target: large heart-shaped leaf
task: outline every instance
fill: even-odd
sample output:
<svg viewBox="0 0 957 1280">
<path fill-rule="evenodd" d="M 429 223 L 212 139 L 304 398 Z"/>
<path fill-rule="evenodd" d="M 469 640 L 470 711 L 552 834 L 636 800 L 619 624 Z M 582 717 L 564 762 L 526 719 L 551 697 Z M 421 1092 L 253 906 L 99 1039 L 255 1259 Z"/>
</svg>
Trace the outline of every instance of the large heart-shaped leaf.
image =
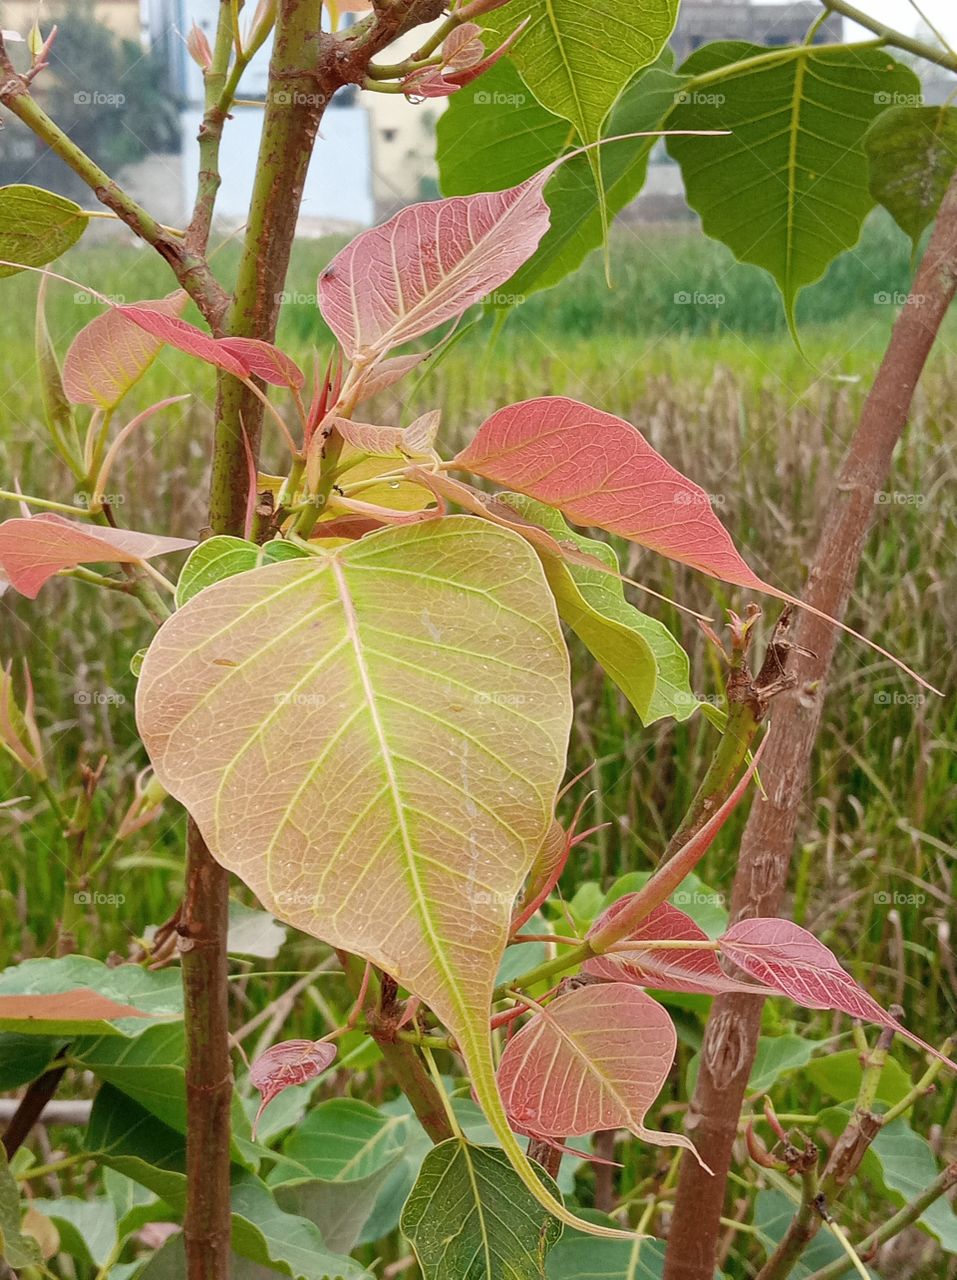
<svg viewBox="0 0 957 1280">
<path fill-rule="evenodd" d="M 136 698 L 139 727 L 160 783 L 192 812 L 214 857 L 244 880 L 278 918 L 375 963 L 428 1003 L 452 1032 L 468 1064 L 475 1092 L 504 1148 L 534 1195 L 545 1195 L 508 1127 L 495 1086 L 487 1018 L 495 976 L 506 943 L 513 904 L 547 831 L 564 766 L 571 711 L 568 661 L 550 591 L 533 550 L 515 533 L 463 516 L 389 529 L 311 559 L 266 566 L 216 584 L 194 597 L 160 629 L 144 660 Z"/>
<path fill-rule="evenodd" d="M 39 268 L 58 257 L 79 240 L 88 225 L 88 215 L 73 201 L 49 191 L 28 185 L 16 184 L 0 187 L 0 260 Z M 0 266 L 0 278 L 14 274 L 20 269 L 16 266 Z"/>
<path fill-rule="evenodd" d="M 561 1226 L 542 1212 L 541 1206 L 521 1183 L 502 1152 L 454 1138 L 435 1146 L 428 1154 L 401 1216 L 401 1228 L 415 1249 L 425 1280 L 543 1280 L 545 1255 L 561 1234 Z M 536 1168 L 535 1173 L 552 1198 L 558 1194 L 553 1182 L 543 1170 Z"/>
<path fill-rule="evenodd" d="M 483 21 L 502 39 L 520 20 L 528 23 L 510 53 L 524 82 L 542 105 L 571 124 L 582 143 L 597 142 L 610 110 L 631 78 L 658 57 L 674 28 L 678 7 L 677 0 L 647 0 L 638 7 L 630 0 L 513 0 L 506 8 L 488 15 Z M 604 219 L 605 204 L 601 169 L 596 151 L 587 152 Z"/>
<path fill-rule="evenodd" d="M 957 1065 L 915 1035 L 884 1010 L 840 965 L 832 951 L 807 931 L 790 921 L 777 918 L 755 918 L 738 921 L 719 940 L 722 952 L 746 973 L 808 1008 L 841 1010 L 853 1017 L 890 1027 L 957 1071 Z"/>
<path fill-rule="evenodd" d="M 562 617 L 628 698 L 646 725 L 666 716 L 682 721 L 690 717 L 700 704 L 689 686 L 689 658 L 663 623 L 640 612 L 626 600 L 617 555 L 609 545 L 583 536 L 570 529 L 559 512 L 545 504 L 519 494 L 503 494 L 500 500 L 525 518 L 546 529 L 563 546 L 569 543 L 607 567 L 607 573 L 566 557 L 549 556 L 538 548 Z"/>
<path fill-rule="evenodd" d="M 84 563 L 137 563 L 166 553 L 193 547 L 194 541 L 108 527 L 95 527 L 48 512 L 29 517 L 16 517 L 0 524 L 0 567 L 14 588 L 29 598 L 35 598 L 43 585 L 58 572 Z"/>
<path fill-rule="evenodd" d="M 617 982 L 573 989 L 537 1013 L 507 1044 L 498 1067 L 499 1086 L 510 1122 L 521 1131 L 543 1138 L 586 1135 L 598 1130 L 626 1128 L 644 1141 L 695 1149 L 684 1135 L 650 1130 L 644 1126 L 645 1115 L 664 1084 L 674 1059 L 677 1040 L 675 1029 L 665 1009 L 636 986 Z"/>
<path fill-rule="evenodd" d="M 89 404 L 104 409 L 113 409 L 149 368 L 162 348 L 163 342 L 140 327 L 114 307 L 110 307 L 85 326 L 73 340 L 64 362 L 63 381 L 67 395 L 73 403 Z M 180 317 L 187 301 L 187 294 L 181 290 L 162 299 L 141 302 L 137 306 L 168 316 Z"/>
<path fill-rule="evenodd" d="M 690 83 L 668 120 L 669 130 L 728 129 L 727 137 L 668 137 L 668 150 L 681 166 L 688 202 L 700 214 L 705 232 L 728 245 L 739 259 L 766 268 L 780 287 L 791 332 L 799 290 L 820 278 L 833 258 L 855 244 L 873 201 L 867 187 L 867 162 L 861 142 L 871 122 L 899 95 L 916 101 L 921 89 L 916 75 L 882 50 L 858 46 L 818 49 L 812 43 L 768 58 L 769 50 L 746 42 L 721 40 L 695 51 L 679 70 L 688 76 L 709 78 L 700 88 Z M 761 62 L 722 74 L 720 70 L 757 57 Z"/>
<path fill-rule="evenodd" d="M 613 981 L 630 981 L 640 986 L 679 992 L 717 994 L 721 992 L 741 992 L 765 994 L 761 987 L 740 982 L 728 977 L 721 968 L 712 949 L 650 949 L 636 945 L 634 950 L 620 950 L 590 959 L 583 968 L 586 973 Z M 627 937 L 637 943 L 654 941 L 708 943 L 708 935 L 687 915 L 669 903 L 661 903 Z M 628 908 L 634 898 L 633 894 L 620 897 L 596 920 L 593 930 L 598 929 Z"/>
<path fill-rule="evenodd" d="M 957 107 L 944 104 L 936 106 L 894 106 L 880 114 L 865 135 L 863 143 L 869 165 L 869 185 L 872 196 L 889 211 L 916 248 L 922 233 L 935 217 L 946 189 L 957 167 Z"/>
</svg>

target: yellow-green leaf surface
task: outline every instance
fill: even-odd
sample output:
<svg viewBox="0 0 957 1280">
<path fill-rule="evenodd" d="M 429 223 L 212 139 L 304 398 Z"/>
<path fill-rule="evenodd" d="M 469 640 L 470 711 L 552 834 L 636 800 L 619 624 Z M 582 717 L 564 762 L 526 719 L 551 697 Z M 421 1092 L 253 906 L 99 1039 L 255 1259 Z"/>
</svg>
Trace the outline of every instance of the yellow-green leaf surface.
<svg viewBox="0 0 957 1280">
<path fill-rule="evenodd" d="M 789 324 L 794 331 L 794 310 L 799 290 L 819 279 L 835 256 L 857 243 L 863 221 L 875 201 L 868 190 L 868 168 L 862 140 L 871 122 L 893 102 L 917 98 L 921 87 L 915 74 L 883 50 L 860 46 L 818 49 L 811 45 L 777 51 L 741 41 L 720 41 L 696 50 L 679 70 L 692 78 L 666 122 L 669 130 L 727 129 L 728 137 L 669 136 L 667 149 L 680 165 L 689 203 L 700 214 L 705 232 L 728 245 L 739 260 L 758 264 L 773 276 L 782 294 Z"/>
<path fill-rule="evenodd" d="M 638 611 L 625 597 L 617 555 L 609 545 L 586 537 L 570 529 L 560 513 L 545 504 L 516 493 L 508 493 L 500 499 L 526 519 L 548 530 L 560 545 L 569 543 L 609 567 L 606 573 L 566 559 L 542 554 L 543 564 L 562 617 L 626 696 L 646 726 L 668 715 L 680 721 L 690 717 L 699 704 L 689 685 L 689 658 L 663 623 Z"/>
<path fill-rule="evenodd" d="M 88 223 L 88 217 L 76 202 L 51 192 L 24 183 L 0 187 L 0 260 L 36 267 L 42 266 L 60 256 L 80 238 Z M 20 269 L 15 266 L 0 266 L 0 277 L 14 274 Z"/>
<path fill-rule="evenodd" d="M 467 1062 L 476 1094 L 509 1158 L 534 1194 L 545 1194 L 507 1124 L 494 1082 L 488 1016 L 495 975 L 506 943 L 513 904 L 548 829 L 564 767 L 571 712 L 568 663 L 555 607 L 537 556 L 520 536 L 470 516 L 459 516 L 385 530 L 311 559 L 266 566 L 217 583 L 198 594 L 161 627 L 143 663 L 137 697 L 138 724 L 160 782 L 191 811 L 216 859 L 240 876 L 277 917 L 319 938 L 370 960 L 427 1002 L 454 1035 Z"/>
</svg>

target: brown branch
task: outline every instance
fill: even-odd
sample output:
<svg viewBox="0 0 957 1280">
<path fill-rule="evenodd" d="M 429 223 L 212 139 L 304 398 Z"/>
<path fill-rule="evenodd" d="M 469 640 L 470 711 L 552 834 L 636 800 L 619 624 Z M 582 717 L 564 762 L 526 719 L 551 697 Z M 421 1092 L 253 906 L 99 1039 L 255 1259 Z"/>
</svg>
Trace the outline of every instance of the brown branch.
<svg viewBox="0 0 957 1280">
<path fill-rule="evenodd" d="M 66 1064 L 53 1067 L 41 1076 L 31 1082 L 19 1103 L 2 1136 L 2 1144 L 6 1153 L 7 1160 L 11 1159 L 26 1139 L 58 1088 L 67 1068 Z"/>
<path fill-rule="evenodd" d="M 879 490 L 889 472 L 893 451 L 906 425 L 915 389 L 957 286 L 957 177 L 947 191 L 907 303 L 898 316 L 884 358 L 863 409 L 830 504 L 804 596 L 809 604 L 839 619 L 844 614 L 854 583 Z M 705 1032 L 697 1084 L 688 1114 L 687 1131 L 714 1176 L 704 1173 L 693 1159 L 683 1157 L 664 1280 L 711 1280 L 734 1138 L 757 1043 L 763 1000 L 748 995 L 717 996 Z M 825 686 L 836 643 L 836 628 L 802 610 L 794 628 L 795 647 L 803 651 L 799 687 L 782 697 L 761 769 L 768 801 L 752 808 L 742 842 L 731 904 L 731 920 L 777 914 L 782 903 L 798 819 L 809 782 L 811 756 L 822 713 Z"/>
</svg>

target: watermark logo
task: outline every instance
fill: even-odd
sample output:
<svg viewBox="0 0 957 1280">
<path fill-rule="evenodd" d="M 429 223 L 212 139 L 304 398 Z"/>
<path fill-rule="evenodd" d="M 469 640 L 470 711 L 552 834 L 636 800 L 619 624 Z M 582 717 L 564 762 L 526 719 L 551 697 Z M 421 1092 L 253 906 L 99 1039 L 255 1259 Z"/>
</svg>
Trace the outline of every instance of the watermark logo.
<svg viewBox="0 0 957 1280">
<path fill-rule="evenodd" d="M 875 505 L 889 505 L 922 507 L 926 501 L 926 496 L 920 493 L 904 491 L 878 491 L 874 496 Z"/>
<path fill-rule="evenodd" d="M 80 689 L 74 695 L 74 703 L 79 706 L 122 706 L 126 701 L 125 696 L 111 689 Z"/>
<path fill-rule="evenodd" d="M 314 307 L 318 305 L 318 297 L 316 293 L 308 293 L 284 290 L 275 295 L 275 301 L 280 305 L 304 305 Z"/>
<path fill-rule="evenodd" d="M 714 906 L 719 907 L 724 906 L 726 900 L 725 895 L 719 892 L 705 892 L 694 890 L 679 890 L 673 896 L 672 900 L 675 905 L 684 906 Z"/>
<path fill-rule="evenodd" d="M 299 707 L 314 708 L 320 708 L 326 705 L 327 699 L 324 695 L 316 693 L 294 692 L 282 692 L 275 695 L 275 701 L 277 706 L 289 705 Z"/>
<path fill-rule="evenodd" d="M 73 303 L 79 306 L 100 305 L 105 302 L 114 305 L 120 306 L 126 303 L 126 295 L 114 294 L 95 295 L 85 290 L 79 290 L 73 293 Z"/>
<path fill-rule="evenodd" d="M 103 906 L 115 907 L 122 906 L 126 900 L 125 894 L 107 894 L 97 891 L 87 890 L 74 893 L 74 903 L 82 906 L 105 907 Z"/>
<path fill-rule="evenodd" d="M 473 104 L 480 105 L 518 107 L 523 106 L 527 100 L 526 95 L 519 93 L 508 93 L 497 91 L 478 90 L 473 95 Z"/>
<path fill-rule="evenodd" d="M 676 305 L 688 305 L 716 307 L 722 306 L 726 301 L 726 295 L 719 293 L 707 293 L 695 290 L 696 291 L 678 291 L 673 296 L 673 300 Z"/>
<path fill-rule="evenodd" d="M 910 94 L 898 92 L 878 91 L 873 96 L 873 100 L 876 105 L 889 106 L 919 107 L 925 105 L 925 97 L 921 94 Z"/>
<path fill-rule="evenodd" d="M 876 705 L 883 706 L 923 706 L 926 700 L 925 695 L 919 693 L 882 690 L 875 694 L 873 700 Z"/>
<path fill-rule="evenodd" d="M 675 105 L 689 105 L 711 107 L 722 107 L 726 101 L 726 95 L 719 93 L 705 93 L 694 91 L 680 90 L 674 96 Z"/>
<path fill-rule="evenodd" d="M 280 106 L 317 107 L 325 106 L 328 101 L 327 95 L 299 90 L 279 89 L 270 94 L 272 102 Z"/>
<path fill-rule="evenodd" d="M 908 305 L 922 305 L 925 301 L 925 294 L 905 293 L 898 291 L 879 291 L 873 295 L 874 305 L 889 305 L 897 307 Z"/>
<path fill-rule="evenodd" d="M 726 504 L 726 495 L 718 493 L 697 492 L 688 490 L 679 490 L 674 495 L 673 500 L 674 504 L 679 506 L 720 507 Z"/>
<path fill-rule="evenodd" d="M 923 893 L 915 892 L 904 893 L 896 891 L 878 891 L 873 896 L 873 900 L 876 905 L 891 906 L 922 906 L 926 901 L 926 897 Z"/>
<path fill-rule="evenodd" d="M 101 507 L 105 506 L 114 507 L 125 504 L 125 496 L 120 493 L 111 493 L 95 491 L 76 491 L 73 496 L 73 505 L 80 507 Z"/>
<path fill-rule="evenodd" d="M 122 107 L 126 101 L 126 96 L 121 93 L 107 93 L 97 90 L 79 90 L 73 94 L 74 104 L 80 106 L 109 107 L 115 108 Z"/>
</svg>

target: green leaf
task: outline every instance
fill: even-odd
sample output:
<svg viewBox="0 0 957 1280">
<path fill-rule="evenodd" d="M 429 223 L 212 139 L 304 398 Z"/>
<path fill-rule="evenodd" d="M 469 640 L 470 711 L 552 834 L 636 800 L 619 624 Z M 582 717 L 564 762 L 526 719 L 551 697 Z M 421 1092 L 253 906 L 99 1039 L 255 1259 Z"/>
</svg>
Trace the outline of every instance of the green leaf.
<svg viewBox="0 0 957 1280">
<path fill-rule="evenodd" d="M 186 1205 L 185 1138 L 107 1084 L 97 1094 L 87 1131 L 86 1144 L 92 1158 L 150 1189 L 179 1214 Z M 357 1263 L 328 1251 L 315 1224 L 280 1209 L 266 1185 L 246 1170 L 232 1166 L 232 1247 L 244 1258 L 306 1280 L 325 1280 L 330 1276 L 340 1276 L 345 1280 L 367 1280 L 367 1274 Z"/>
<path fill-rule="evenodd" d="M 504 57 L 482 74 L 480 87 L 474 92 L 453 94 L 437 125 L 437 158 L 443 196 L 468 195 L 483 191 L 497 191 L 518 185 L 556 159 L 575 138 L 566 120 L 543 108 L 521 78 L 510 58 Z M 594 186 L 590 183 L 590 197 L 594 205 Z M 546 200 L 552 181 L 546 186 Z"/>
<path fill-rule="evenodd" d="M 218 535 L 206 540 L 193 549 L 182 568 L 176 588 L 175 603 L 178 609 L 204 588 L 230 576 L 245 572 L 265 564 L 306 557 L 308 553 L 291 543 L 281 540 L 274 540 L 261 547 L 253 542 L 232 536 Z"/>
<path fill-rule="evenodd" d="M 853 1101 L 858 1096 L 863 1076 L 859 1052 L 853 1048 L 811 1060 L 803 1070 L 803 1075 L 830 1098 L 838 1102 Z M 911 1089 L 911 1078 L 894 1058 L 888 1058 L 882 1070 L 877 1088 L 876 1098 L 892 1105 L 903 1099 Z"/>
<path fill-rule="evenodd" d="M 509 53 L 523 80 L 544 108 L 570 122 L 582 144 L 598 141 L 611 108 L 634 75 L 656 60 L 671 34 L 677 16 L 678 0 L 648 0 L 639 7 L 630 0 L 514 0 L 506 7 L 496 11 L 482 20 L 502 39 L 525 19 L 529 23 Z M 595 149 L 585 155 L 598 194 L 602 228 L 608 227 L 602 168 Z"/>
<path fill-rule="evenodd" d="M 62 1041 L 54 1039 L 11 1032 L 0 1034 L 0 1093 L 10 1091 L 30 1082 L 44 1073 L 55 1057 Z"/>
<path fill-rule="evenodd" d="M 906 1119 L 902 1116 L 880 1131 L 865 1158 L 865 1174 L 874 1161 L 879 1163 L 884 1184 L 904 1202 L 912 1200 L 938 1176 L 939 1166 L 929 1142 L 911 1128 Z M 936 1237 L 945 1251 L 957 1254 L 957 1216 L 947 1198 L 940 1198 L 927 1208 L 918 1220 L 919 1224 Z"/>
<path fill-rule="evenodd" d="M 614 575 L 621 572 L 616 552 L 608 545 L 572 530 L 558 511 L 522 494 L 501 494 L 502 501 L 530 521 L 548 530 L 559 543 L 567 543 L 608 565 L 610 573 L 561 559 L 543 556 L 543 566 L 563 620 L 571 627 L 627 698 L 645 725 L 669 716 L 681 721 L 690 717 L 699 704 L 689 685 L 689 659 L 665 625 L 639 611 L 626 600 L 622 581 Z"/>
<path fill-rule="evenodd" d="M 915 251 L 922 233 L 935 217 L 946 189 L 957 167 L 957 106 L 893 106 L 878 116 L 865 135 L 863 144 L 869 165 L 869 187 L 873 198 L 886 208 L 913 243 Z"/>
<path fill-rule="evenodd" d="M 697 50 L 681 67 L 682 74 L 709 77 L 699 88 L 689 83 L 668 120 L 669 129 L 729 129 L 725 137 L 668 137 L 668 151 L 680 164 L 689 203 L 700 215 L 705 233 L 727 244 L 739 260 L 754 263 L 771 273 L 781 292 L 790 329 L 795 333 L 795 303 L 801 289 L 819 279 L 835 256 L 856 244 L 865 217 L 875 202 L 867 189 L 867 161 L 862 144 L 867 128 L 896 95 L 917 95 L 921 89 L 916 75 L 882 50 L 857 46 L 821 50 L 812 45 L 786 50 L 754 67 L 723 73 L 724 67 L 774 52 L 740 41 L 720 41 Z"/>
<path fill-rule="evenodd" d="M 402 1158 L 410 1122 L 406 1116 L 387 1116 L 366 1103 L 352 1099 L 333 1099 L 314 1108 L 283 1145 L 283 1158 L 267 1179 L 280 1205 L 317 1223 L 329 1248 L 345 1253 L 353 1249 L 390 1173 Z"/>
<path fill-rule="evenodd" d="M 229 903 L 227 950 L 230 955 L 271 959 L 277 956 L 287 938 L 287 929 L 276 921 L 270 913 L 249 907 L 232 898 Z"/>
<path fill-rule="evenodd" d="M 710 937 L 717 938 L 726 930 L 728 923 L 728 913 L 724 906 L 725 896 L 704 883 L 696 874 L 690 873 L 669 898 L 670 903 L 684 912 Z M 650 872 L 629 872 L 615 881 L 601 900 L 599 907 L 589 921 L 589 925 L 598 914 L 620 898 L 643 888 L 650 878 Z"/>
<path fill-rule="evenodd" d="M 0 1030 L 43 1036 L 105 1035 L 135 1037 L 162 1021 L 182 1018 L 182 989 L 178 973 L 172 971 L 152 972 L 131 964 L 111 968 L 91 958 L 76 955 L 55 959 L 40 958 L 26 961 L 0 972 L 0 996 L 67 996 L 80 989 L 95 992 L 109 1000 L 141 1010 L 144 1017 L 127 1016 L 107 1021 L 101 1017 L 87 1018 L 70 1015 L 70 999 L 62 1000 L 55 1011 L 29 1017 L 0 1015 Z"/>
<path fill-rule="evenodd" d="M 4 1147 L 0 1142 L 0 1261 L 4 1261 L 14 1269 L 41 1264 L 40 1248 L 35 1241 L 21 1233 L 22 1210 L 19 1188 L 9 1169 Z"/>
<path fill-rule="evenodd" d="M 238 873 L 275 916 L 330 944 L 369 959 L 426 1002 L 455 1037 L 488 1120 L 529 1190 L 547 1198 L 506 1120 L 495 1084 L 488 1018 L 494 979 L 508 935 L 513 904 L 548 830 L 564 768 L 571 711 L 568 659 L 550 590 L 535 552 L 520 535 L 470 516 L 455 516 L 384 530 L 300 561 L 269 565 L 208 587 L 163 623 L 145 659 L 137 693 L 137 723 L 160 783 L 191 811 L 217 861 Z M 269 805 L 250 804 L 251 798 L 269 793 Z M 575 1219 L 556 1202 L 551 1211 Z"/>
<path fill-rule="evenodd" d="M 58 1229 L 63 1250 L 75 1259 L 95 1270 L 101 1268 L 109 1257 L 117 1241 L 117 1220 L 114 1206 L 108 1197 L 98 1196 L 90 1199 L 69 1196 L 56 1199 L 35 1199 L 31 1205 L 53 1221 Z"/>
<path fill-rule="evenodd" d="M 543 1280 L 545 1255 L 561 1234 L 562 1228 L 529 1193 L 499 1149 L 479 1147 L 453 1137 L 435 1147 L 426 1157 L 418 1178 L 401 1216 L 401 1229 L 413 1245 L 425 1280 Z M 553 1196 L 558 1196 L 557 1188 L 545 1172 L 536 1166 L 534 1171 Z"/>
<path fill-rule="evenodd" d="M 39 268 L 58 257 L 78 241 L 87 226 L 88 217 L 76 202 L 45 190 L 28 185 L 17 184 L 0 187 L 0 260 Z M 0 266 L 0 278 L 17 273 L 19 267 Z"/>
<path fill-rule="evenodd" d="M 747 1088 L 750 1095 L 765 1093 L 785 1074 L 806 1067 L 814 1053 L 827 1043 L 791 1034 L 784 1034 L 777 1036 L 760 1036 Z M 699 1055 L 695 1054 L 689 1061 L 686 1076 L 686 1088 L 690 1096 L 694 1089 L 699 1067 Z"/>
<path fill-rule="evenodd" d="M 438 155 L 443 194 L 456 195 L 496 189 L 523 181 L 560 155 L 572 141 L 565 126 L 535 100 L 508 59 L 503 59 L 481 78 L 484 93 L 453 95 L 438 125 Z M 589 158 L 583 155 L 570 159 L 549 179 L 544 194 L 551 211 L 550 225 L 533 256 L 492 296 L 489 306 L 502 310 L 521 303 L 530 294 L 553 285 L 577 268 L 589 253 L 603 243 L 603 223 Z M 612 110 L 601 136 L 611 138 L 660 127 L 686 80 L 670 72 L 671 54 L 666 50 L 656 65 L 637 75 Z M 598 154 L 608 211 L 613 216 L 632 201 L 644 185 L 649 155 L 657 138 L 628 138 L 600 148 Z"/>
</svg>

